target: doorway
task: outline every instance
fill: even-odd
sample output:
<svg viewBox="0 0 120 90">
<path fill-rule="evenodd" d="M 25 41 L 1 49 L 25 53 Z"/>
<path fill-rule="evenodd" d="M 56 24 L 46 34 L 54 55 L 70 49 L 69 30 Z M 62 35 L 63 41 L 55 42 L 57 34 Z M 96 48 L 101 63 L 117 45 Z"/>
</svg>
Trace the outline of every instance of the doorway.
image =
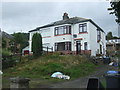
<svg viewBox="0 0 120 90">
<path fill-rule="evenodd" d="M 76 54 L 81 54 L 81 42 L 80 41 L 76 41 Z"/>
</svg>

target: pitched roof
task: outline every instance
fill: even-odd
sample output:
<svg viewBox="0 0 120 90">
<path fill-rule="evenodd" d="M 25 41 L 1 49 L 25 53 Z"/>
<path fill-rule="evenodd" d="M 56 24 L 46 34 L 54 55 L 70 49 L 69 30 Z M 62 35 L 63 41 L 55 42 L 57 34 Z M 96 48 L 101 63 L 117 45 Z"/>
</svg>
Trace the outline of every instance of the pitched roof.
<svg viewBox="0 0 120 90">
<path fill-rule="evenodd" d="M 10 39 L 14 38 L 13 37 L 13 36 L 3 31 L 2 32 L 2 37 Z"/>
<path fill-rule="evenodd" d="M 92 23 L 98 28 L 102 31 L 104 32 L 101 28 L 90 19 L 83 18 L 79 17 L 73 17 L 68 19 L 62 20 L 60 20 L 46 25 L 39 27 L 38 27 L 35 29 L 28 32 L 31 32 L 36 31 L 42 28 L 44 28 L 58 25 L 67 24 L 74 24 L 82 22 L 89 21 Z"/>
</svg>

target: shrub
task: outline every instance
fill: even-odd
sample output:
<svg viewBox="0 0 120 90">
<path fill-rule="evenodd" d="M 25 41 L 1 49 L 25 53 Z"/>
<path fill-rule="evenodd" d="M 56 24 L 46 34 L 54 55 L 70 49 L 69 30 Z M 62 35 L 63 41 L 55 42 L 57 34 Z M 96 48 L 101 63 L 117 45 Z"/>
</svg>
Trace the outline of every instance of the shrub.
<svg viewBox="0 0 120 90">
<path fill-rule="evenodd" d="M 2 49 L 2 68 L 5 69 L 13 66 L 16 65 L 17 61 L 19 62 L 19 57 L 17 56 L 12 56 L 10 51 L 6 50 L 7 49 Z"/>
<path fill-rule="evenodd" d="M 9 51 L 5 49 L 2 49 L 2 54 L 3 58 L 5 56 L 10 56 L 12 53 Z"/>
<path fill-rule="evenodd" d="M 4 57 L 2 60 L 2 68 L 5 69 L 16 65 L 16 64 L 19 59 L 17 57 L 13 56 L 8 56 L 10 57 Z"/>
<path fill-rule="evenodd" d="M 42 37 L 39 33 L 35 33 L 32 38 L 32 50 L 34 57 L 38 57 L 42 55 Z"/>
</svg>

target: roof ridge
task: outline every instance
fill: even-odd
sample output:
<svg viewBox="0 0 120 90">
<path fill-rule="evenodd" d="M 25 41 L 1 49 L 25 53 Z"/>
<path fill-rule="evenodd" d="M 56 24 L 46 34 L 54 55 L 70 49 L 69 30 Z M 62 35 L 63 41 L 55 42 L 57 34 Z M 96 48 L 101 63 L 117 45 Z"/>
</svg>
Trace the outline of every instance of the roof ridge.
<svg viewBox="0 0 120 90">
<path fill-rule="evenodd" d="M 86 18 L 76 16 L 75 17 L 71 17 L 71 18 L 75 18 L 84 19 L 88 19 Z"/>
</svg>

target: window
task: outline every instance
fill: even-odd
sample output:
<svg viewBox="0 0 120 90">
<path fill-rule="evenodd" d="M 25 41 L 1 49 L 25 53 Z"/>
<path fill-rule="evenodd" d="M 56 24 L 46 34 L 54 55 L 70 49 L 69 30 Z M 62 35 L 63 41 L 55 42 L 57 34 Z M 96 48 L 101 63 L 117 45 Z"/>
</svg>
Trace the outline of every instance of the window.
<svg viewBox="0 0 120 90">
<path fill-rule="evenodd" d="M 63 27 L 59 27 L 58 32 L 60 34 L 64 34 L 64 27 L 62 26 Z"/>
<path fill-rule="evenodd" d="M 117 39 L 115 39 L 115 42 L 117 42 Z"/>
<path fill-rule="evenodd" d="M 67 34 L 71 34 L 71 26 L 67 25 L 65 26 L 55 27 L 55 35 Z"/>
<path fill-rule="evenodd" d="M 71 42 L 62 42 L 60 43 L 55 43 L 55 51 L 59 51 L 70 50 L 71 52 Z"/>
<path fill-rule="evenodd" d="M 79 24 L 79 33 L 83 32 L 87 32 L 87 24 L 85 23 L 83 24 Z"/>
<path fill-rule="evenodd" d="M 85 42 L 84 45 L 84 50 L 88 50 L 87 42 Z"/>
<path fill-rule="evenodd" d="M 71 52 L 71 42 L 66 42 L 65 45 L 66 49 L 65 47 L 65 50 L 70 50 Z"/>
<path fill-rule="evenodd" d="M 59 34 L 58 33 L 58 27 L 55 27 L 55 35 Z"/>
<path fill-rule="evenodd" d="M 97 29 L 97 41 L 100 41 L 101 37 L 101 33 L 99 29 Z"/>
</svg>

